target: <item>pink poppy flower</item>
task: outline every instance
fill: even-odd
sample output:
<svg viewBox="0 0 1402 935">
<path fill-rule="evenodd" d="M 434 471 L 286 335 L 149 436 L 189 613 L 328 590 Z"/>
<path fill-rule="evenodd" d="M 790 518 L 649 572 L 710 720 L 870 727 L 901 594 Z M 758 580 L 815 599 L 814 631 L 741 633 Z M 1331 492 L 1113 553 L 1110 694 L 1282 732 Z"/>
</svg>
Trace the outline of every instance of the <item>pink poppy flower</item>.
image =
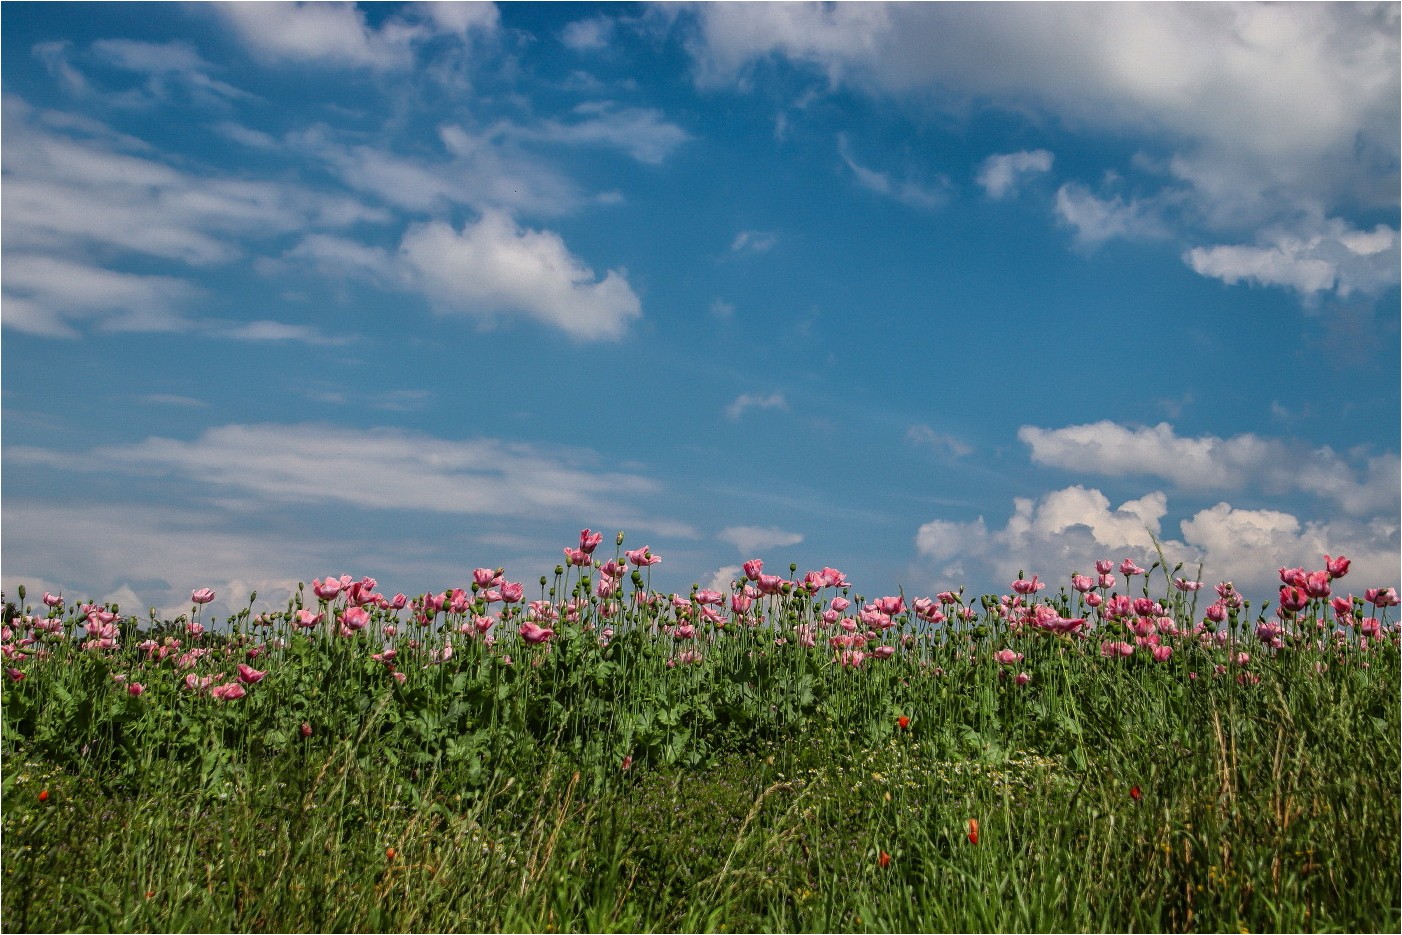
<svg viewBox="0 0 1402 935">
<path fill-rule="evenodd" d="M 580 531 L 580 542 L 579 549 L 586 554 L 592 554 L 601 542 L 603 537 L 601 533 L 594 533 L 587 528 Z"/>
<path fill-rule="evenodd" d="M 210 696 L 219 701 L 223 701 L 236 700 L 245 696 L 247 693 L 242 684 L 236 681 L 216 686 L 210 690 Z"/>
<path fill-rule="evenodd" d="M 329 601 L 334 599 L 340 592 L 342 586 L 339 580 L 332 578 L 328 576 L 325 580 L 313 579 L 313 592 L 319 599 Z"/>
<path fill-rule="evenodd" d="M 1399 602 L 1397 593 L 1392 587 L 1380 589 L 1366 589 L 1364 595 L 1367 602 L 1377 607 L 1396 606 Z"/>
<path fill-rule="evenodd" d="M 61 596 L 54 595 L 48 592 L 44 592 L 42 600 L 47 606 L 56 608 L 62 606 L 63 600 Z"/>
<path fill-rule="evenodd" d="M 624 554 L 628 561 L 634 565 L 640 567 L 644 567 L 660 563 L 661 558 L 652 554 L 649 546 L 644 546 L 643 548 L 635 550 L 626 550 Z"/>
<path fill-rule="evenodd" d="M 1346 575 L 1349 569 L 1351 560 L 1341 555 L 1336 558 L 1331 558 L 1328 554 L 1324 554 L 1324 558 L 1326 569 L 1331 579 L 1335 579 L 1340 578 Z"/>
<path fill-rule="evenodd" d="M 1330 585 L 1331 577 L 1327 571 L 1317 571 L 1306 574 L 1304 589 L 1307 595 L 1312 598 L 1324 598 L 1329 597 L 1331 592 Z"/>
<path fill-rule="evenodd" d="M 519 632 L 522 638 L 528 643 L 537 644 L 548 642 L 556 633 L 551 629 L 544 628 L 532 622 L 528 621 L 520 625 Z"/>
<path fill-rule="evenodd" d="M 351 631 L 357 631 L 363 629 L 370 621 L 370 613 L 361 607 L 349 607 L 342 613 L 341 622 L 344 628 Z"/>
<path fill-rule="evenodd" d="M 245 684 L 255 684 L 266 677 L 267 672 L 257 670 L 243 663 L 239 663 L 237 667 L 239 681 Z"/>
<path fill-rule="evenodd" d="M 191 592 L 191 599 L 194 603 L 201 604 L 205 604 L 211 602 L 215 596 L 215 592 L 209 588 L 201 588 Z"/>
<path fill-rule="evenodd" d="M 1024 671 L 1015 676 L 1014 679 L 1015 684 L 1020 687 L 1026 685 L 1032 680 L 1032 676 L 1028 673 Z"/>
<path fill-rule="evenodd" d="M 1302 610 L 1308 605 L 1309 597 L 1303 589 L 1293 586 L 1285 586 L 1280 589 L 1279 601 L 1281 609 L 1289 613 L 1293 613 Z"/>
<path fill-rule="evenodd" d="M 1032 579 L 1026 580 L 1021 578 L 1011 583 L 1011 587 L 1014 592 L 1023 595 L 1030 595 L 1042 589 L 1046 586 L 1038 580 L 1038 576 L 1034 575 Z"/>
</svg>

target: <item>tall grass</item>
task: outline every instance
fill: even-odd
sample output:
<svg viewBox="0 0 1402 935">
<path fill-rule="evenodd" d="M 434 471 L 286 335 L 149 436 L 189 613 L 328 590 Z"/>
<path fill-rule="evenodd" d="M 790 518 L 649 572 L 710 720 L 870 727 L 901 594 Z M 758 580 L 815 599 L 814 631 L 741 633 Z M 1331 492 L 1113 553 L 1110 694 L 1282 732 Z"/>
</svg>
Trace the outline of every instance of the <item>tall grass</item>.
<svg viewBox="0 0 1402 935">
<path fill-rule="evenodd" d="M 81 648 L 91 609 L 43 618 L 17 605 L 7 620 L 12 669 L 4 688 L 3 926 L 8 930 L 433 931 L 1130 931 L 1392 931 L 1402 925 L 1399 909 L 1399 659 L 1397 629 L 1385 622 L 1319 629 L 1325 602 L 1285 616 L 1279 635 L 1236 607 L 1221 628 L 1207 629 L 1181 594 L 1165 593 L 1151 617 L 1090 612 L 1085 627 L 1062 633 L 1029 622 L 1040 604 L 1044 622 L 1068 619 L 1079 596 L 976 601 L 958 627 L 916 620 L 904 607 L 866 640 L 857 665 L 821 615 L 830 605 L 793 584 L 708 624 L 697 597 L 602 599 L 588 572 L 560 573 L 531 614 L 556 632 L 536 646 L 516 634 L 526 611 L 497 610 L 489 642 L 473 624 L 489 610 L 485 594 L 419 617 L 368 601 L 370 623 L 350 632 L 334 629 L 355 601 L 317 601 L 318 627 L 293 628 L 301 597 L 258 622 L 248 612 L 198 635 L 185 622 L 125 622 L 112 647 Z M 223 702 L 185 679 L 234 674 L 238 661 L 267 673 Z M 1141 619 L 1170 620 L 1128 656 L 1106 655 L 1103 644 L 1132 640 Z M 392 644 L 397 659 L 371 659 Z"/>
</svg>

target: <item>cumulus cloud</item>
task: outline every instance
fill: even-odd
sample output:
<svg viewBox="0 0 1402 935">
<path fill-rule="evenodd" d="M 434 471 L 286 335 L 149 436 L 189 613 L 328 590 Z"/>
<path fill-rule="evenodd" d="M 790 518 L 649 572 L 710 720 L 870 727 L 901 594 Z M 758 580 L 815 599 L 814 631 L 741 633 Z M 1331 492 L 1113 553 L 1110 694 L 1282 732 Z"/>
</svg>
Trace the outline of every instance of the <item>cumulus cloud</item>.
<svg viewBox="0 0 1402 935">
<path fill-rule="evenodd" d="M 1394 520 L 1307 522 L 1279 511 L 1235 509 L 1223 501 L 1180 522 L 1181 540 L 1164 536 L 1160 527 L 1169 507 L 1166 495 L 1158 490 L 1114 508 L 1101 491 L 1077 485 L 1048 493 L 1039 498 L 1016 498 L 1013 513 L 1002 527 L 990 529 L 982 517 L 972 521 L 931 520 L 920 527 L 914 544 L 933 575 L 930 587 L 954 587 L 973 579 L 976 586 L 1004 591 L 1019 572 L 1037 574 L 1050 583 L 1065 582 L 1072 572 L 1086 573 L 1098 559 L 1131 559 L 1146 569 L 1157 559 L 1156 538 L 1171 566 L 1182 561 L 1186 574 L 1195 575 L 1200 562 L 1207 581 L 1233 580 L 1248 597 L 1269 601 L 1279 585 L 1276 569 L 1283 566 L 1319 567 L 1324 553 L 1348 555 L 1355 561 L 1349 582 L 1357 582 L 1356 589 L 1395 583 L 1399 559 L 1398 526 Z"/>
<path fill-rule="evenodd" d="M 735 546 L 740 553 L 752 557 L 761 550 L 801 544 L 804 539 L 803 535 L 776 527 L 732 526 L 723 529 L 716 537 Z"/>
<path fill-rule="evenodd" d="M 992 199 L 1002 199 L 1013 193 L 1029 177 L 1050 171 L 1054 158 L 1052 153 L 1043 149 L 988 156 L 981 165 L 976 181 Z"/>
<path fill-rule="evenodd" d="M 1052 116 L 1074 130 L 1139 134 L 1147 150 L 1164 155 L 1160 190 L 1131 198 L 1096 196 L 1083 187 L 1062 188 L 1056 207 L 1084 244 L 1202 226 L 1260 249 L 1282 249 L 1286 259 L 1208 251 L 1197 258 L 1206 276 L 1232 272 L 1312 286 L 1327 274 L 1281 270 L 1320 233 L 1318 220 L 1351 208 L 1396 210 L 1399 137 L 1397 7 L 1388 5 L 1052 4 L 705 4 L 692 7 L 688 45 L 702 86 L 748 88 L 762 63 L 778 58 L 824 74 L 829 87 L 849 87 L 876 97 L 903 96 L 958 109 L 976 101 Z M 874 190 L 893 191 L 894 181 L 851 158 L 843 153 L 861 183 Z M 1382 265 L 1398 266 L 1394 255 L 1381 265 L 1337 280 L 1342 288 L 1376 288 Z"/>
<path fill-rule="evenodd" d="M 733 421 L 740 419 L 743 414 L 751 408 L 788 410 L 788 403 L 782 393 L 774 393 L 766 396 L 755 394 L 742 394 L 729 404 L 726 410 L 727 418 Z"/>
<path fill-rule="evenodd" d="M 1056 429 L 1022 426 L 1017 437 L 1030 447 L 1034 463 L 1105 476 L 1149 476 L 1161 478 L 1182 489 L 1194 491 L 1229 491 L 1258 488 L 1268 493 L 1303 491 L 1331 502 L 1353 517 L 1397 511 L 1399 502 L 1399 458 L 1395 452 L 1352 460 L 1363 462 L 1357 466 L 1327 447 L 1310 449 L 1302 445 L 1246 433 L 1223 439 L 1215 436 L 1181 437 L 1167 422 L 1150 427 L 1130 428 L 1108 420 Z"/>
<path fill-rule="evenodd" d="M 730 592 L 732 584 L 743 577 L 743 568 L 738 565 L 729 565 L 718 568 L 711 576 L 705 587 L 725 595 Z"/>
<path fill-rule="evenodd" d="M 440 220 L 414 226 L 405 233 L 399 252 L 409 273 L 437 310 L 445 314 L 466 314 L 486 321 L 505 316 L 520 316 L 558 327 L 575 338 L 585 340 L 621 338 L 629 321 L 641 315 L 641 303 L 620 270 L 610 270 L 600 279 L 569 251 L 557 233 L 520 228 L 504 211 L 486 211 L 477 222 L 465 225 L 459 232 Z"/>
<path fill-rule="evenodd" d="M 1259 285 L 1291 288 L 1306 296 L 1331 290 L 1344 297 L 1356 292 L 1375 293 L 1398 282 L 1398 231 L 1385 225 L 1377 225 L 1371 232 L 1358 230 L 1341 221 L 1333 220 L 1321 231 L 1307 236 L 1280 235 L 1258 245 L 1223 245 L 1193 248 L 1184 254 L 1184 261 L 1200 275 L 1219 279 L 1230 285 L 1243 281 Z"/>
</svg>

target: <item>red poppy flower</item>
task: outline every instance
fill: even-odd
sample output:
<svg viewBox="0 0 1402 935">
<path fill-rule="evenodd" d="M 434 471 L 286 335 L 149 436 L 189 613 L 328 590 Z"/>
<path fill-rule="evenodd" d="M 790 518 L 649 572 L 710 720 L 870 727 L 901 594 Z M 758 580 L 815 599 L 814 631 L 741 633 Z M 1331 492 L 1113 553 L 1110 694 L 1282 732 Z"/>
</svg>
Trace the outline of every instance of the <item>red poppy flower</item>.
<svg viewBox="0 0 1402 935">
<path fill-rule="evenodd" d="M 881 868 L 886 868 L 891 861 L 891 855 L 883 850 L 879 852 L 878 863 Z"/>
<path fill-rule="evenodd" d="M 911 719 L 907 716 L 902 715 L 897 718 L 898 727 L 903 730 L 908 728 Z"/>
<path fill-rule="evenodd" d="M 42 803 L 48 801 L 50 794 L 47 789 L 44 789 L 39 792 L 38 797 L 38 801 Z"/>
<path fill-rule="evenodd" d="M 979 821 L 976 819 L 969 819 L 968 823 L 969 831 L 967 837 L 970 843 L 977 845 L 979 838 Z"/>
<path fill-rule="evenodd" d="M 397 850 L 393 847 L 388 847 L 385 852 L 386 858 L 392 860 L 397 856 Z"/>
<path fill-rule="evenodd" d="M 1137 785 L 1130 788 L 1130 796 L 1137 804 L 1142 798 L 1142 790 Z"/>
</svg>

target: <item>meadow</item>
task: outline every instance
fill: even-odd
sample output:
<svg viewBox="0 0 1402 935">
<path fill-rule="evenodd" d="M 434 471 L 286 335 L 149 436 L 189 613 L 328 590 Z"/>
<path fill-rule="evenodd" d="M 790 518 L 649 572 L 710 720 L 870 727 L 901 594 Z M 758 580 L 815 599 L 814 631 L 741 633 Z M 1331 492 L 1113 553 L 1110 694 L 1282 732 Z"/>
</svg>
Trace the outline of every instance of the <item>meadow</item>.
<svg viewBox="0 0 1402 935">
<path fill-rule="evenodd" d="M 1204 585 L 1161 561 L 1146 569 L 1108 559 L 1052 583 L 1020 575 L 1003 595 L 861 596 L 838 569 L 776 575 L 752 560 L 730 590 L 659 594 L 649 587 L 650 549 L 598 550 L 603 537 L 586 529 L 554 572 L 528 584 L 486 567 L 439 593 L 385 596 L 372 578 L 314 578 L 277 611 L 206 618 L 209 589 L 193 590 L 190 613 L 168 621 L 55 595 L 7 594 L 3 635 L 3 928 L 7 931 L 1391 931 L 1401 929 L 1399 631 L 1387 582 L 1347 582 L 1348 559 L 1325 556 L 1319 570 L 1280 568 L 1280 592 L 1255 605 L 1228 584 Z"/>
</svg>

